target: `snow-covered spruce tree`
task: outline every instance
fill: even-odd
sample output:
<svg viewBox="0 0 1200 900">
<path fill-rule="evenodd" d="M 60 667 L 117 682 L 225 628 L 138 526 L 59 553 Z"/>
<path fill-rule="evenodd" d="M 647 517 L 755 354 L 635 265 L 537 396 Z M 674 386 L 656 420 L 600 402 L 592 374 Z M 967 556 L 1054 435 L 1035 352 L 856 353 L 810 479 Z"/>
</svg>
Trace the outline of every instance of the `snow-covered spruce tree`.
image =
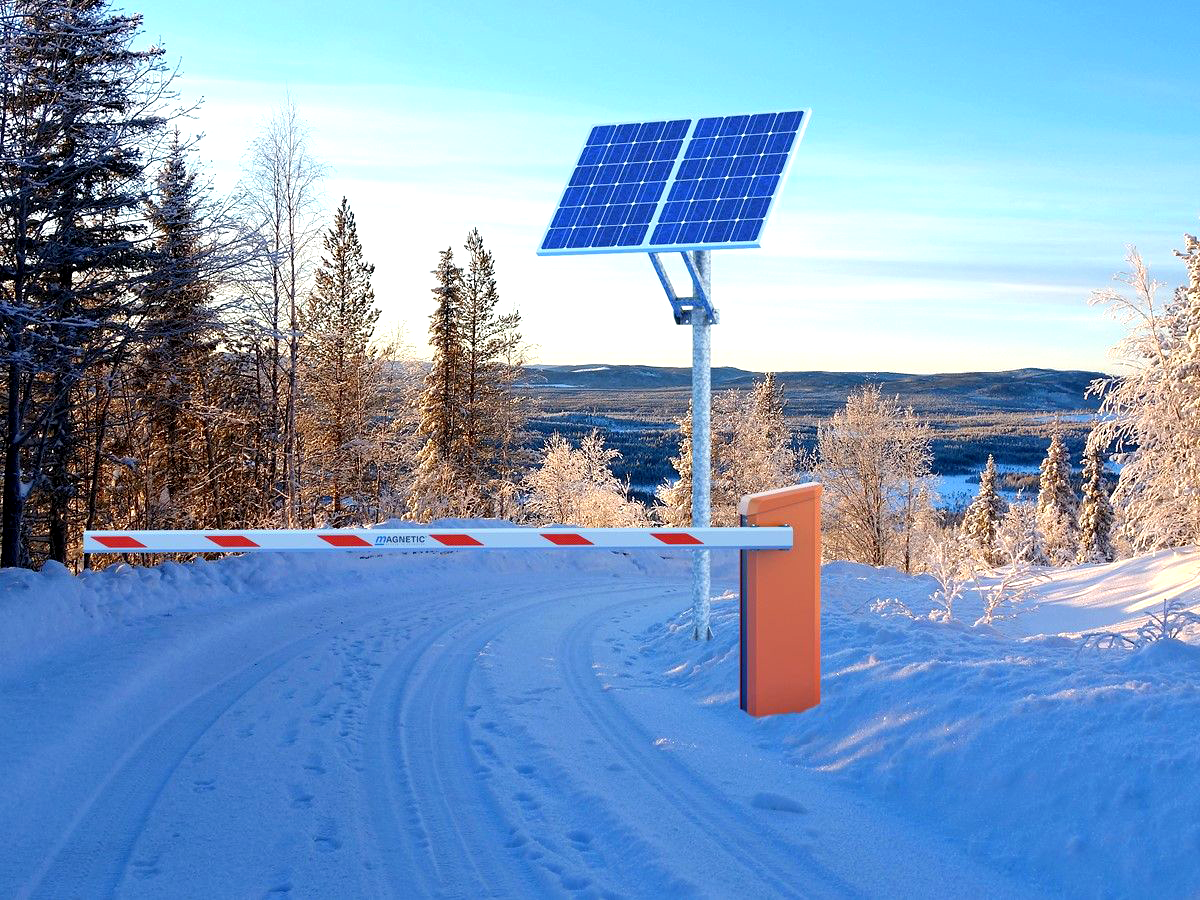
<svg viewBox="0 0 1200 900">
<path fill-rule="evenodd" d="M 463 426 L 461 471 L 475 483 L 471 491 L 481 502 L 475 516 L 504 516 L 513 514 L 512 501 L 521 473 L 531 461 L 523 449 L 527 400 L 514 389 L 524 370 L 526 349 L 520 330 L 521 318 L 518 310 L 501 313 L 498 309 L 499 298 L 493 253 L 486 249 L 478 229 L 472 229 L 465 243 L 468 260 L 462 277 L 462 297 L 458 312 L 463 354 Z"/>
<path fill-rule="evenodd" d="M 1079 512 L 1079 547 L 1077 561 L 1081 563 L 1105 563 L 1113 560 L 1114 554 L 1111 537 L 1114 516 L 1110 499 L 1103 452 L 1094 441 L 1090 439 L 1084 455 L 1083 474 L 1083 496 Z"/>
<path fill-rule="evenodd" d="M 362 504 L 367 487 L 367 462 L 372 415 L 380 401 L 381 364 L 370 348 L 379 314 L 372 285 L 374 265 L 365 260 L 353 212 L 344 196 L 324 237 L 324 253 L 314 278 L 314 286 L 301 312 L 302 343 L 300 428 L 305 449 L 306 493 L 318 499 L 329 496 L 329 509 L 313 512 L 335 526 L 347 522 L 344 506 L 348 499 L 354 509 Z"/>
<path fill-rule="evenodd" d="M 994 457 L 989 455 L 987 463 L 980 477 L 980 489 L 965 513 L 961 528 L 964 534 L 968 537 L 980 558 L 989 565 L 999 565 L 1001 561 L 997 546 L 997 529 L 1004 514 L 1005 504 L 997 489 L 997 473 Z"/>
<path fill-rule="evenodd" d="M 1131 247 L 1128 255 L 1129 271 L 1116 277 L 1127 290 L 1106 289 L 1094 292 L 1091 303 L 1108 307 L 1110 313 L 1129 328 L 1126 337 L 1114 348 L 1113 355 L 1127 374 L 1095 382 L 1090 389 L 1101 396 L 1098 421 L 1091 439 L 1100 446 L 1115 448 L 1114 461 L 1122 464 L 1112 499 L 1123 533 L 1120 538 L 1136 553 L 1200 542 L 1200 240 L 1187 234 L 1184 251 L 1176 254 L 1187 264 L 1187 285 L 1179 287 L 1164 308 L 1156 297 L 1161 284 L 1153 280 L 1139 253 Z"/>
<path fill-rule="evenodd" d="M 645 508 L 638 502 L 629 498 L 628 487 L 613 475 L 610 464 L 620 456 L 617 450 L 606 447 L 601 433 L 594 429 L 575 450 L 559 433 L 552 434 L 543 448 L 541 464 L 524 478 L 524 486 L 527 492 L 523 510 L 530 521 L 539 524 L 569 524 L 587 527 L 640 527 L 650 523 Z"/>
<path fill-rule="evenodd" d="M 460 313 L 463 291 L 463 271 L 454 262 L 452 247 L 441 252 L 438 267 L 434 272 L 437 282 L 433 290 L 437 305 L 430 317 L 430 344 L 433 350 L 433 359 L 420 400 L 420 416 L 418 432 L 424 440 L 408 502 L 408 516 L 418 521 L 450 516 L 467 516 L 478 507 L 478 498 L 474 495 L 475 481 L 461 468 L 465 432 L 463 400 L 464 353 Z"/>
<path fill-rule="evenodd" d="M 913 412 L 900 406 L 897 398 L 884 398 L 878 386 L 868 385 L 850 394 L 845 407 L 818 429 L 818 447 L 813 473 L 823 486 L 822 507 L 822 529 L 826 558 L 845 559 L 876 566 L 912 564 L 912 532 L 920 517 L 916 505 L 923 496 L 919 488 L 930 478 L 928 436 Z"/>
<path fill-rule="evenodd" d="M 1060 432 L 1056 430 L 1052 436 L 1047 454 L 1040 467 L 1039 490 L 1037 501 L 1037 522 L 1041 540 L 1042 559 L 1034 561 L 1056 566 L 1073 564 L 1078 554 L 1077 524 L 1076 520 L 1078 501 L 1072 481 L 1069 456 Z"/>
<path fill-rule="evenodd" d="M 0 566 L 28 564 L 26 506 L 38 502 L 47 557 L 65 563 L 74 529 L 85 436 L 80 432 L 79 385 L 86 375 L 111 362 L 115 350 L 136 331 L 141 319 L 141 296 L 135 288 L 150 250 L 140 238 L 144 170 L 158 158 L 157 142 L 171 114 L 171 78 L 160 47 L 135 48 L 142 19 L 117 13 L 106 0 L 8 0 L 0 5 L 0 88 L 3 98 L 0 133 L 0 245 L 3 249 L 0 325 L 6 381 L 5 461 Z"/>
</svg>

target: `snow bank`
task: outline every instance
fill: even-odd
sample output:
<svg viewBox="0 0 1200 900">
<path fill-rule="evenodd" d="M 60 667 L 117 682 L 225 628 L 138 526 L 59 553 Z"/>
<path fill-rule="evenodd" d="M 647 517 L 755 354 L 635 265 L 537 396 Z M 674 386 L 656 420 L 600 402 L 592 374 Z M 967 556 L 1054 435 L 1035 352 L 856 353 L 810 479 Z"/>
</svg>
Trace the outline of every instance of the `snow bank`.
<svg viewBox="0 0 1200 900">
<path fill-rule="evenodd" d="M 1082 652 L 1076 639 L 1045 633 L 1051 627 L 1079 630 L 1120 625 L 1167 595 L 1200 598 L 1195 592 L 1200 552 L 1176 550 L 1105 566 L 1081 567 L 1057 573 L 1041 590 L 1038 610 L 998 628 L 979 629 L 871 611 L 875 599 L 897 598 L 918 613 L 928 612 L 932 580 L 843 562 L 826 565 L 823 574 L 823 703 L 805 715 L 771 717 L 757 723 L 763 741 L 777 748 L 787 762 L 864 789 L 911 818 L 958 835 L 970 852 L 1040 889 L 1076 896 L 1195 896 L 1200 889 L 1200 705 L 1200 646 L 1169 640 L 1135 651 Z M 715 641 L 699 661 L 680 637 L 689 628 L 685 616 L 642 635 L 664 672 L 715 714 L 737 717 L 737 608 L 732 596 L 714 606 Z"/>
</svg>

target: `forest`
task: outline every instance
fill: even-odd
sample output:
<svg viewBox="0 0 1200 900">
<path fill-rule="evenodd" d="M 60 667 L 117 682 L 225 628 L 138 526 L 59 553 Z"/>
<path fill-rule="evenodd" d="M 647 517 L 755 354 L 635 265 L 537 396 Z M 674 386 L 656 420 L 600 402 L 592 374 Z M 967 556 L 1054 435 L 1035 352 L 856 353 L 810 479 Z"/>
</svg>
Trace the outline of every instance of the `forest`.
<svg viewBox="0 0 1200 900">
<path fill-rule="evenodd" d="M 690 511 L 690 413 L 621 452 L 606 443 L 603 422 L 539 415 L 519 308 L 501 302 L 495 259 L 478 230 L 464 223 L 461 247 L 429 247 L 430 295 L 388 299 L 427 315 L 431 360 L 418 360 L 404 332 L 381 332 L 372 263 L 365 257 L 350 197 L 329 205 L 302 111 L 285 98 L 246 139 L 241 181 L 227 194 L 214 190 L 164 47 L 145 42 L 142 19 L 101 0 L 10 0 L 0 3 L 0 325 L 3 335 L 4 452 L 0 565 L 37 567 L 47 560 L 85 568 L 80 535 L 89 528 L 341 527 L 401 518 L 416 521 L 460 517 L 604 525 L 686 522 Z M 1135 251 L 1121 289 L 1096 292 L 1093 300 L 1125 323 L 1121 375 L 1091 383 L 1092 428 L 1048 422 L 1022 454 L 1045 451 L 1035 502 L 1008 504 L 997 494 L 995 465 L 982 470 L 979 495 L 958 521 L 938 512 L 932 477 L 933 455 L 979 470 L 982 459 L 960 457 L 921 413 L 889 392 L 905 379 L 928 391 L 928 378 L 882 374 L 878 383 L 827 373 L 847 397 L 804 425 L 790 418 L 788 392 L 777 377 L 738 375 L 713 399 L 714 522 L 734 525 L 737 496 L 814 476 L 825 484 L 826 555 L 921 572 L 946 562 L 948 542 L 989 565 L 1098 560 L 1200 540 L 1200 249 L 1188 235 L 1181 252 L 1189 278 L 1167 301 Z M 990 421 L 979 433 L 1000 443 L 1015 439 Z M 634 470 L 650 471 L 656 485 L 629 483 Z M 1043 369 L 1021 375 L 1043 385 Z"/>
</svg>

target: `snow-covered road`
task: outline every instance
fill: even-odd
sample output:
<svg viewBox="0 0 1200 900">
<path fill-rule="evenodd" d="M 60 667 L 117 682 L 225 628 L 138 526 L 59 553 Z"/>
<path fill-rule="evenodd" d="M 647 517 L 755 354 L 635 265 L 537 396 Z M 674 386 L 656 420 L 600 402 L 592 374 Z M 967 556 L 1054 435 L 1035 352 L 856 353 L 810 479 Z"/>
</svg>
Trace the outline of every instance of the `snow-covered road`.
<svg viewBox="0 0 1200 900">
<path fill-rule="evenodd" d="M 242 560 L 125 574 L 132 611 L 92 613 L 88 633 L 47 632 L 55 651 L 35 653 L 0 672 L 1 894 L 38 897 L 149 896 L 747 896 L 895 896 L 1007 896 L 1021 893 L 952 840 L 899 817 L 826 775 L 791 764 L 753 719 L 720 715 L 674 685 L 644 636 L 672 619 L 686 603 L 686 561 L 604 553 L 564 565 L 530 554 L 481 568 L 459 557 L 346 560 L 331 574 L 311 563 Z M 73 592 L 120 579 L 110 573 L 62 589 L 63 605 L 77 605 Z M 228 572 L 218 591 L 194 586 Z M 171 590 L 198 597 L 173 604 Z"/>
</svg>

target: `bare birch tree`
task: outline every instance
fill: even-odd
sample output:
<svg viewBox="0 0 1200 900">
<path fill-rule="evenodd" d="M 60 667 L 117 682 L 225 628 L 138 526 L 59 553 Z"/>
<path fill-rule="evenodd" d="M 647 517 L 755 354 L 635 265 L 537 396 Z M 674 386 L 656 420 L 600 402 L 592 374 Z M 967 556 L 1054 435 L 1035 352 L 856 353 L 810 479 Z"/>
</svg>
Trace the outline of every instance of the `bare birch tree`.
<svg viewBox="0 0 1200 900">
<path fill-rule="evenodd" d="M 311 155 L 307 128 L 290 97 L 272 115 L 253 144 L 247 169 L 246 194 L 249 209 L 266 241 L 268 253 L 263 279 L 253 299 L 265 343 L 263 363 L 265 386 L 269 396 L 267 426 L 274 444 L 268 466 L 269 477 L 282 505 L 282 522 L 288 527 L 296 527 L 300 514 L 300 463 L 297 430 L 297 407 L 299 391 L 300 310 L 313 270 L 313 251 L 320 227 L 322 165 Z"/>
</svg>

